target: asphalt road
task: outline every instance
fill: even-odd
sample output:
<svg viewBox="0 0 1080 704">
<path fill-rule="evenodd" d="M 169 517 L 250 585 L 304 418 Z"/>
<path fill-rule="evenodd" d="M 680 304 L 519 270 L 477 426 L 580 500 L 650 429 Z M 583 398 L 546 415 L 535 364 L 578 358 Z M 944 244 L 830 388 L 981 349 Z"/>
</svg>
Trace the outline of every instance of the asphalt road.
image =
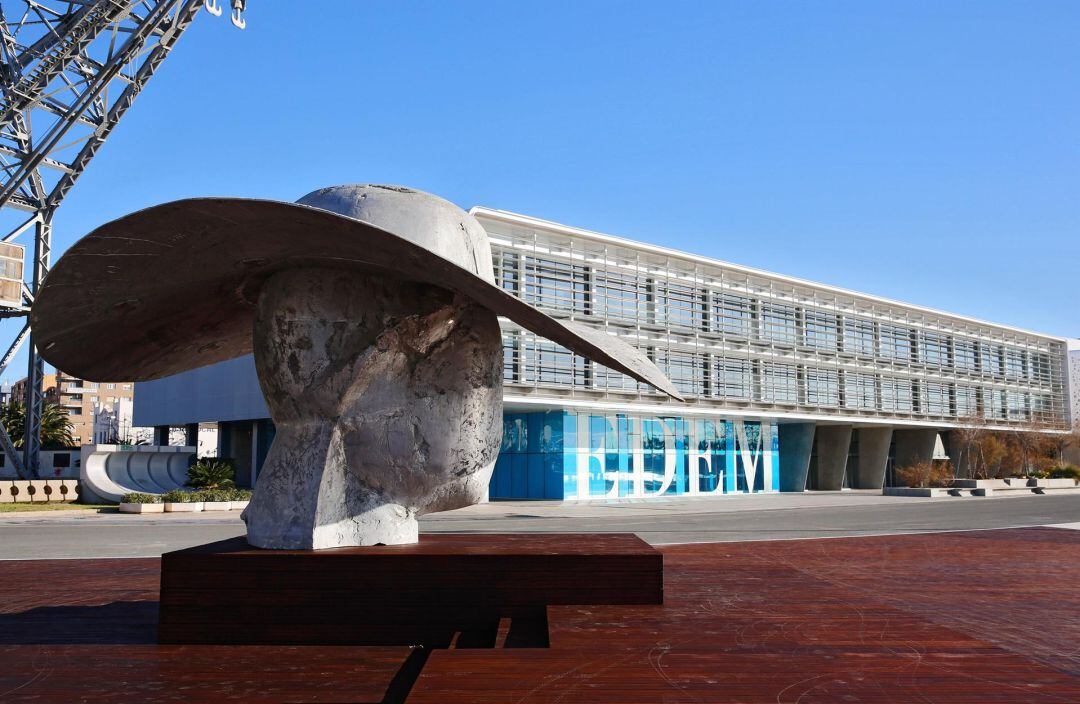
<svg viewBox="0 0 1080 704">
<path fill-rule="evenodd" d="M 498 502 L 425 517 L 421 522 L 421 532 L 495 533 L 502 532 L 634 532 L 653 544 L 800 539 L 999 528 L 1080 523 L 1080 493 L 984 498 L 910 499 L 859 492 L 838 493 L 578 504 L 547 502 Z M 169 514 L 153 516 L 110 513 L 0 514 L 0 559 L 35 559 L 156 556 L 167 551 L 241 535 L 245 528 L 236 514 Z"/>
</svg>

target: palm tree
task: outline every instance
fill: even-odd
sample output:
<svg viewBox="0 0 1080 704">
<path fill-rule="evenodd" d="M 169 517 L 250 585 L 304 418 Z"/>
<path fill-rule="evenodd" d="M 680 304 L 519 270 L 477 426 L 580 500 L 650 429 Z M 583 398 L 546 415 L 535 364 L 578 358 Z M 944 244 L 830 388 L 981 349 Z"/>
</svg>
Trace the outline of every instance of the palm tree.
<svg viewBox="0 0 1080 704">
<path fill-rule="evenodd" d="M 43 448 L 65 448 L 74 446 L 73 426 L 65 409 L 54 403 L 43 405 L 41 424 L 41 444 Z M 13 400 L 0 408 L 0 419 L 13 443 L 16 448 L 20 448 L 24 445 L 25 429 L 25 405 Z"/>
</svg>

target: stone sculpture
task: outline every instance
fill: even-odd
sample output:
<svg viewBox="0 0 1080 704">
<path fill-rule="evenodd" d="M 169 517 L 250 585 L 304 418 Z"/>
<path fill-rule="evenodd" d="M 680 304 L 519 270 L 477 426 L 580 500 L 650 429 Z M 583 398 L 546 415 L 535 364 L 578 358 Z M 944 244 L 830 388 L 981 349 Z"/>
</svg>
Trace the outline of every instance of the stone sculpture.
<svg viewBox="0 0 1080 704">
<path fill-rule="evenodd" d="M 406 188 L 366 185 L 317 190 L 295 204 L 239 199 L 195 199 L 156 206 L 104 225 L 72 246 L 51 272 L 30 312 L 38 347 L 48 362 L 86 380 L 157 378 L 254 351 L 257 371 L 277 432 L 245 516 L 250 544 L 263 548 L 300 549 L 417 542 L 417 515 L 471 505 L 483 497 L 501 441 L 502 340 L 497 316 L 502 315 L 563 346 L 679 398 L 669 381 L 642 353 L 602 331 L 551 318 L 495 285 L 487 234 L 473 217 L 443 199 Z"/>
</svg>

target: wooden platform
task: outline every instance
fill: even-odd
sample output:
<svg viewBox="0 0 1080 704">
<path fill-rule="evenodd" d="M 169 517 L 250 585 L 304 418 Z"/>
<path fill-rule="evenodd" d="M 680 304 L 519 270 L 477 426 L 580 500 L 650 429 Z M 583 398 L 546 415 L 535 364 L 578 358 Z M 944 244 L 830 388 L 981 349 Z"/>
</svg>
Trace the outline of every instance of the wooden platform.
<svg viewBox="0 0 1080 704">
<path fill-rule="evenodd" d="M 432 651 L 421 670 L 408 668 L 416 653 L 404 647 L 326 646 L 155 646 L 159 560 L 0 561 L 0 702 L 216 702 L 228 697 L 245 702 L 479 702 L 607 702 L 890 703 L 1079 702 L 1080 694 L 1080 530 L 1022 529 L 942 534 L 662 547 L 665 560 L 665 603 L 661 606 L 554 606 L 550 608 L 550 649 L 454 648 Z"/>
<path fill-rule="evenodd" d="M 555 605 L 658 605 L 663 603 L 663 555 L 633 534 L 581 535 L 576 534 L 480 535 L 425 535 L 414 545 L 342 548 L 313 551 L 256 549 L 239 537 L 162 555 L 159 642 L 167 644 L 404 645 L 492 647 L 503 620 L 508 631 L 504 642 L 513 647 L 548 647 L 547 607 Z"/>
</svg>

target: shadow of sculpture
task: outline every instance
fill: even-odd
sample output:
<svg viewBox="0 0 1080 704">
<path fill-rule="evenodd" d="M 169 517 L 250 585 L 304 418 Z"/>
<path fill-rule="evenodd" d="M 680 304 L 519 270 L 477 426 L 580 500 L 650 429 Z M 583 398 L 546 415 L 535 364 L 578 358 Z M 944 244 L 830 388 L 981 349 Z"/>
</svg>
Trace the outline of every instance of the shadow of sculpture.
<svg viewBox="0 0 1080 704">
<path fill-rule="evenodd" d="M 37 607 L 23 612 L 0 614 L 0 645 L 133 644 L 155 644 L 157 637 L 158 605 L 157 601 L 118 601 L 100 605 L 60 606 Z"/>
</svg>

